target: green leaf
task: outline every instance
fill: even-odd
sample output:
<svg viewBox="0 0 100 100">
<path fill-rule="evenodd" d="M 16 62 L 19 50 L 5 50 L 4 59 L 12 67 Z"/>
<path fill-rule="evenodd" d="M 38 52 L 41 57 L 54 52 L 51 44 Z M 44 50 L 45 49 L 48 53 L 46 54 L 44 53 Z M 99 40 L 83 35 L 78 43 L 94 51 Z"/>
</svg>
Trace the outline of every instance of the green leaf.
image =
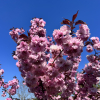
<svg viewBox="0 0 100 100">
<path fill-rule="evenodd" d="M 57 94 L 60 95 L 61 95 L 61 93 L 61 92 Z"/>
</svg>

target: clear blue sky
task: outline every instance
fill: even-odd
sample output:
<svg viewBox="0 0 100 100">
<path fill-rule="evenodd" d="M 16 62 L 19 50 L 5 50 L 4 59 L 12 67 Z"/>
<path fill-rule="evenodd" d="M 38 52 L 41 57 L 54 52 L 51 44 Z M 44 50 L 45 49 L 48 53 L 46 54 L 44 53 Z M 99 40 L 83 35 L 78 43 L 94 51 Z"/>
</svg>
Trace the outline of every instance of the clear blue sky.
<svg viewBox="0 0 100 100">
<path fill-rule="evenodd" d="M 100 0 L 0 0 L 0 60 L 1 68 L 4 69 L 4 74 L 3 74 L 5 83 L 6 82 L 9 82 L 8 81 L 13 79 L 13 76 L 17 76 L 17 77 L 20 81 L 20 73 L 16 65 L 17 60 L 14 60 L 12 56 L 12 52 L 16 50 L 16 48 L 17 44 L 12 40 L 10 35 L 9 34 L 9 29 L 13 27 L 18 28 L 16 27 L 20 28 L 22 27 L 26 30 L 25 34 L 27 34 L 28 29 L 29 31 L 29 26 L 31 25 L 30 20 L 35 17 L 42 18 L 46 21 L 46 25 L 45 27 L 47 31 L 47 35 L 53 36 L 52 35 L 54 29 L 59 29 L 61 26 L 60 22 L 64 19 L 62 17 L 72 20 L 72 15 L 75 14 L 79 9 L 78 18 L 77 16 L 76 20 L 82 20 L 87 23 L 90 30 L 91 35 L 89 36 L 91 37 L 95 36 L 100 37 L 100 31 L 99 33 L 100 25 Z M 88 63 L 86 56 L 88 54 L 92 54 L 86 52 L 86 48 L 84 48 L 84 50 L 82 54 L 82 60 L 79 66 L 79 72 L 84 67 L 85 63 Z M 2 97 L 0 96 L 0 100 L 6 100 L 4 99 L 8 97 L 8 94 L 6 97 Z M 79 24 L 74 31 L 75 31 L 79 29 Z M 2 88 L 0 88 L 0 95 L 2 94 Z M 94 54 L 94 53 L 95 52 L 91 53 Z"/>
</svg>

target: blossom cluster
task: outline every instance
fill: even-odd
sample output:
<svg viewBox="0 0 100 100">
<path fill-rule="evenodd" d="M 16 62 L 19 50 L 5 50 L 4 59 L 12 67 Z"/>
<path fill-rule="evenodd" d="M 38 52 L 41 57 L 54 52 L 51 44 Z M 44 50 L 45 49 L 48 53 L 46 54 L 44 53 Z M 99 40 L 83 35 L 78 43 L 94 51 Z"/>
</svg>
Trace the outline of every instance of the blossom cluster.
<svg viewBox="0 0 100 100">
<path fill-rule="evenodd" d="M 88 65 L 85 65 L 85 66 L 82 73 L 77 74 L 77 70 L 80 62 L 81 60 L 81 54 L 83 51 L 84 44 L 88 39 L 90 35 L 89 29 L 87 25 L 81 24 L 81 25 L 77 31 L 75 37 L 72 37 L 70 27 L 66 25 L 63 25 L 58 31 L 57 29 L 53 31 L 53 37 L 56 43 L 52 42 L 52 38 L 50 37 L 46 37 L 46 30 L 44 27 L 46 23 L 43 19 L 35 18 L 31 21 L 31 27 L 28 34 L 28 38 L 24 33 L 23 35 L 24 30 L 16 28 L 15 30 L 14 27 L 10 33 L 10 34 L 13 40 L 18 44 L 16 48 L 15 54 L 13 56 L 14 59 L 19 61 L 16 64 L 16 65 L 21 73 L 21 75 L 25 80 L 25 85 L 30 88 L 29 89 L 29 93 L 30 92 L 34 93 L 37 98 L 41 100 L 63 100 L 61 99 L 68 100 L 97 100 L 99 96 L 98 90 L 94 87 L 98 82 L 97 76 L 98 77 L 100 77 L 100 62 L 98 61 L 99 57 L 100 56 L 94 55 L 88 55 L 87 58 L 89 61 Z M 88 44 L 86 50 L 88 52 L 92 52 L 94 47 L 95 50 L 100 50 L 100 43 L 99 38 L 95 37 L 91 37 L 91 44 Z M 65 58 L 64 60 L 63 55 L 67 56 L 66 60 Z M 71 95 L 73 94 L 74 96 Z"/>
<path fill-rule="evenodd" d="M 4 72 L 4 70 L 2 69 L 0 69 L 0 87 L 1 89 L 1 85 L 4 89 L 2 90 L 5 90 L 1 92 L 3 92 L 2 96 L 5 97 L 6 96 L 6 92 L 9 94 L 10 98 L 5 99 L 8 100 L 12 100 L 11 97 L 11 95 L 15 95 L 16 93 L 16 89 L 18 89 L 19 88 L 18 81 L 16 78 L 12 80 L 7 83 L 4 83 L 4 78 L 3 80 L 1 76 Z M 11 87 L 11 89 L 7 90 L 7 89 L 10 85 Z"/>
</svg>

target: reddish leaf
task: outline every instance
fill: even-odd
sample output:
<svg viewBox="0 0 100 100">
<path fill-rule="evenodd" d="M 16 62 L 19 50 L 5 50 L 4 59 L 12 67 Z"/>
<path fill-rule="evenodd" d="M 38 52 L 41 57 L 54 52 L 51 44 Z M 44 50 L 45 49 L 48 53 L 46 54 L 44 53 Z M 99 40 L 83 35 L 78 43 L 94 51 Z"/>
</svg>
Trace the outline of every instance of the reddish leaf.
<svg viewBox="0 0 100 100">
<path fill-rule="evenodd" d="M 28 39 L 28 37 L 24 34 L 22 34 L 18 37 L 21 38 Z"/>
<path fill-rule="evenodd" d="M 30 36 L 30 34 L 27 30 L 28 36 Z"/>
<path fill-rule="evenodd" d="M 27 41 L 27 44 L 30 44 L 31 42 L 31 40 Z"/>
<path fill-rule="evenodd" d="M 75 22 L 75 25 L 81 24 L 85 24 L 88 25 L 86 23 L 81 20 L 79 20 Z"/>
<path fill-rule="evenodd" d="M 76 14 L 74 14 L 72 18 L 72 22 L 74 22 L 75 18 L 76 19 L 79 9 Z"/>
<path fill-rule="evenodd" d="M 13 51 L 12 56 L 14 56 L 15 55 L 15 51 Z"/>
<path fill-rule="evenodd" d="M 37 18 L 35 17 L 33 18 L 31 19 L 33 19 Z"/>
<path fill-rule="evenodd" d="M 30 33 L 29 32 L 27 37 L 25 34 L 22 34 L 18 37 L 23 39 L 17 44 L 18 46 L 21 42 L 22 41 L 26 42 L 28 45 L 31 41 Z M 29 37 L 28 38 L 28 36 L 29 36 Z"/>
<path fill-rule="evenodd" d="M 32 42 L 31 41 L 31 37 L 28 37 L 28 43 Z"/>
<path fill-rule="evenodd" d="M 66 19 L 65 19 L 60 23 L 63 24 L 68 24 L 69 25 L 70 24 L 70 20 Z"/>
<path fill-rule="evenodd" d="M 31 29 L 32 26 L 33 25 L 29 26 Z"/>
<path fill-rule="evenodd" d="M 11 30 L 15 29 L 14 28 L 14 27 L 10 29 Z"/>
<path fill-rule="evenodd" d="M 75 36 L 73 33 L 72 36 Z"/>
<path fill-rule="evenodd" d="M 91 44 L 91 42 L 87 41 L 85 44 L 86 47 L 88 44 Z"/>
</svg>

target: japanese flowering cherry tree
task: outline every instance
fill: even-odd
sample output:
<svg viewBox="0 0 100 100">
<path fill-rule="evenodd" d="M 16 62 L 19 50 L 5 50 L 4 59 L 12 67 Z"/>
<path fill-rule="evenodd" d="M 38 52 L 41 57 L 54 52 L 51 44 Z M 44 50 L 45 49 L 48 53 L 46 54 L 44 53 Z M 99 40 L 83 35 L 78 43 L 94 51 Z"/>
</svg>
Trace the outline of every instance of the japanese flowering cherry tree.
<svg viewBox="0 0 100 100">
<path fill-rule="evenodd" d="M 53 42 L 52 37 L 46 37 L 46 30 L 44 27 L 46 23 L 42 18 L 33 18 L 33 20 L 31 20 L 31 25 L 28 34 L 28 36 L 23 33 L 25 32 L 23 28 L 19 29 L 20 28 L 12 28 L 10 32 L 11 37 L 17 44 L 16 51 L 13 52 L 13 58 L 18 61 L 16 64 L 17 68 L 18 67 L 22 77 L 24 78 L 26 86 L 29 87 L 29 92 L 34 93 L 38 100 L 98 100 L 100 97 L 100 93 L 96 87 L 96 84 L 98 84 L 98 77 L 100 77 L 100 61 L 99 63 L 100 57 L 99 52 L 96 52 L 96 50 L 100 50 L 100 42 L 98 37 L 94 37 L 90 38 L 89 39 L 90 33 L 89 29 L 86 23 L 81 20 L 79 20 L 75 22 L 73 21 L 77 18 L 78 10 L 77 13 L 73 15 L 72 20 L 72 21 L 65 19 L 60 23 L 62 24 L 66 24 L 62 26 L 57 30 L 56 28 L 53 32 L 53 36 L 54 40 Z M 90 63 L 86 64 L 81 73 L 77 73 L 77 71 L 79 64 L 81 60 L 81 54 L 83 51 L 84 46 L 85 47 L 87 52 L 92 52 L 94 48 L 94 50 L 95 54 L 89 55 L 87 55 L 87 58 L 89 62 Z M 81 24 L 81 26 L 79 26 L 79 31 L 78 29 L 76 33 L 72 30 L 76 27 L 74 26 L 79 24 Z M 65 60 L 63 57 L 64 55 L 67 56 Z"/>
</svg>

